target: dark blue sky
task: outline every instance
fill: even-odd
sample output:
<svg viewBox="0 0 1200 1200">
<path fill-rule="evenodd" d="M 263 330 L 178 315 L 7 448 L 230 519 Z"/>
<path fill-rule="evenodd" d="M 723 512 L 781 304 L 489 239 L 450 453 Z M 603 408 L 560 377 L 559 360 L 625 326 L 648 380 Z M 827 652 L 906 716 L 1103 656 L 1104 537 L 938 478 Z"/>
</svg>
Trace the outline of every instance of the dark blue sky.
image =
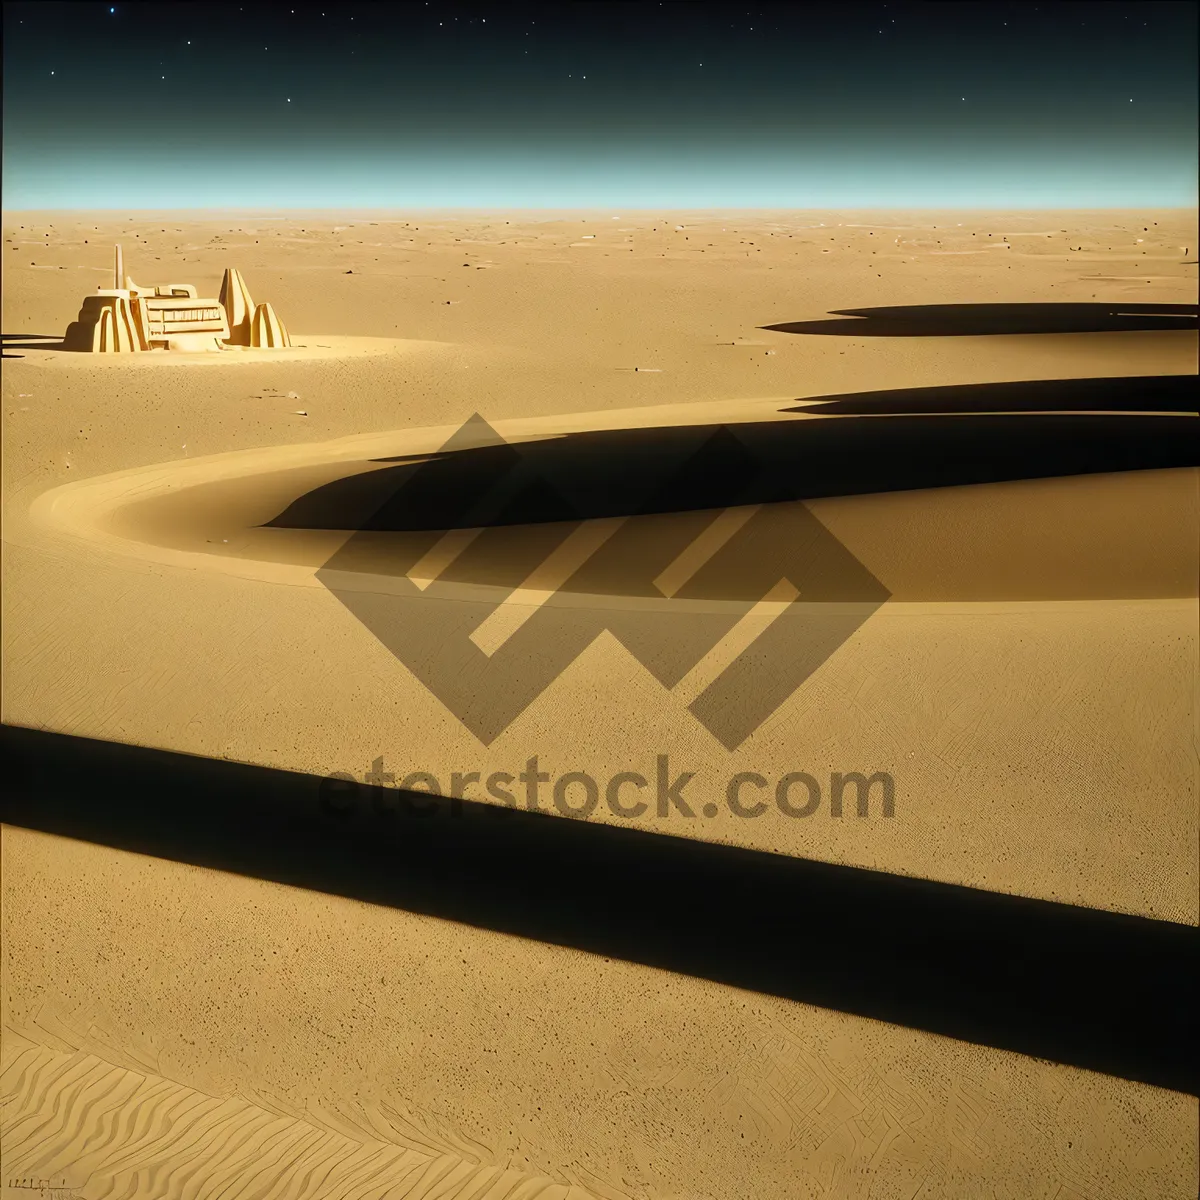
<svg viewBox="0 0 1200 1200">
<path fill-rule="evenodd" d="M 79 4 L 41 2 L 4 5 L 4 208 L 307 207 L 1019 207 L 1188 206 L 1196 204 L 1196 3 L 1024 3 L 752 4 L 654 3 L 463 4 L 434 0 L 398 4 Z"/>
</svg>

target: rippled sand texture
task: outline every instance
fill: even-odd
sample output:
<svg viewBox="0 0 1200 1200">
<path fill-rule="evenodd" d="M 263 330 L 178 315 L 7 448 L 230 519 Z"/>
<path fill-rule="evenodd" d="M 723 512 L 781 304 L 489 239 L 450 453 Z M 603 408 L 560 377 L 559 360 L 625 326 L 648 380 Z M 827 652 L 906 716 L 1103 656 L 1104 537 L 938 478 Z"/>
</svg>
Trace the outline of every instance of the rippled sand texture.
<svg viewBox="0 0 1200 1200">
<path fill-rule="evenodd" d="M 714 817 L 593 816 L 592 821 L 1196 927 L 1200 778 L 1196 755 L 1200 474 L 1194 464 L 1195 212 L 328 215 L 4 215 L 4 722 L 316 775 L 337 771 L 518 772 L 533 753 L 548 773 L 654 771 L 657 755 L 695 776 L 688 795 Z M 897 1196 L 1126 1199 L 1197 1194 L 1197 1098 L 1177 1091 L 599 954 L 396 908 L 6 825 L 3 829 L 2 1196 L 543 1200 Z M 332 561 L 447 612 L 498 605 L 488 654 L 537 630 L 548 577 L 533 570 L 570 531 L 546 502 L 520 522 L 462 529 L 450 502 L 488 463 L 486 446 L 455 455 L 425 522 L 379 504 L 475 416 L 574 493 L 583 536 L 641 554 L 559 555 L 553 601 L 604 630 L 486 745 L 416 679 L 320 572 Z M 731 751 L 688 709 L 713 662 L 668 689 L 631 645 L 665 613 L 709 619 L 758 596 L 758 576 L 813 519 L 850 552 L 882 592 L 859 627 Z M 106 281 L 117 240 L 135 277 L 213 285 L 234 265 L 289 325 L 293 351 L 99 359 L 57 346 L 83 295 Z M 888 770 L 897 781 L 894 818 L 736 819 L 723 800 L 732 774 Z M 727 426 L 777 464 L 772 492 L 734 494 L 737 453 L 724 441 L 683 504 L 639 509 L 647 485 L 669 481 L 679 446 Z M 573 882 L 550 860 L 530 883 L 549 909 L 569 901 Z M 657 563 L 708 521 L 717 512 L 703 564 Z M 734 526 L 759 530 L 761 554 L 721 558 Z M 811 912 L 800 912 L 777 953 L 801 957 Z M 861 955 L 889 936 L 885 912 Z"/>
</svg>

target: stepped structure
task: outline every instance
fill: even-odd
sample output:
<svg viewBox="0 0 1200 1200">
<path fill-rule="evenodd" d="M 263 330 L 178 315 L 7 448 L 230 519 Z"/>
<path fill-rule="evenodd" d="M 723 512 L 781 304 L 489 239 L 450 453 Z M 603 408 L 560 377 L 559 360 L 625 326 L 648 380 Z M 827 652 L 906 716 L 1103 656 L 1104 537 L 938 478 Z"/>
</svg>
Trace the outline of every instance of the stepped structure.
<svg viewBox="0 0 1200 1200">
<path fill-rule="evenodd" d="M 66 349 L 97 353 L 126 353 L 156 350 L 183 351 L 211 350 L 229 347 L 285 348 L 291 344 L 285 327 L 269 304 L 255 306 L 239 270 L 226 269 L 218 299 L 201 298 L 192 284 L 140 285 L 124 273 L 122 251 L 119 245 L 115 247 L 114 284 L 112 288 L 98 288 L 96 295 L 86 297 L 76 320 L 68 327 L 64 341 Z"/>
</svg>

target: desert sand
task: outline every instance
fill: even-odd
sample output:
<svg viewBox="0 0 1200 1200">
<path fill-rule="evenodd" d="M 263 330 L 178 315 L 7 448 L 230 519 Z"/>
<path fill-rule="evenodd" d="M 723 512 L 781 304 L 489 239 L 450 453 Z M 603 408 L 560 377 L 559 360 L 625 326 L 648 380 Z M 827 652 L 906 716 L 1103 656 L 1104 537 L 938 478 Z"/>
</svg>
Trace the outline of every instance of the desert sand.
<svg viewBox="0 0 1200 1200">
<path fill-rule="evenodd" d="M 1118 380 L 1196 374 L 1196 300 L 1195 212 L 1032 213 L 97 214 L 9 213 L 4 215 L 4 722 L 316 775 L 345 772 L 518 772 L 533 753 L 546 773 L 653 774 L 664 754 L 713 817 L 593 812 L 591 821 L 1193 926 L 1198 925 L 1200 470 L 1160 449 L 1187 412 Z M 790 1197 L 1185 1197 L 1197 1194 L 1197 1098 L 1182 1091 L 496 930 L 6 825 L 3 829 L 3 1196 L 23 1179 L 74 1197 L 418 1197 L 463 1200 Z M 476 413 L 501 437 L 550 456 L 589 444 L 634 453 L 651 431 L 729 425 L 797 457 L 797 492 L 764 510 L 807 509 L 884 587 L 888 599 L 731 752 L 687 708 L 719 668 L 705 663 L 671 690 L 607 631 L 485 745 L 316 577 L 347 539 L 351 516 L 281 521 L 313 497 L 347 496 L 398 461 L 428 460 Z M 83 295 L 108 278 L 114 242 L 137 277 L 192 280 L 208 295 L 227 264 L 270 299 L 293 335 L 290 351 L 97 357 L 55 348 Z M 723 799 L 731 775 L 854 772 L 894 777 L 895 816 L 739 819 Z M 533 535 L 520 524 L 477 539 L 478 553 L 427 568 L 430 604 L 489 605 L 521 586 L 490 635 L 500 647 L 545 599 L 521 562 Z M 657 620 L 615 560 L 555 602 Z M 720 575 L 678 601 L 710 614 L 766 591 Z M 998 440 L 1046 463 L 1041 472 L 980 473 Z M 1082 475 L 1061 464 L 1123 445 L 1131 454 Z M 572 884 L 548 861 L 536 885 L 552 907 Z M 913 389 L 903 407 L 875 393 Z"/>
</svg>

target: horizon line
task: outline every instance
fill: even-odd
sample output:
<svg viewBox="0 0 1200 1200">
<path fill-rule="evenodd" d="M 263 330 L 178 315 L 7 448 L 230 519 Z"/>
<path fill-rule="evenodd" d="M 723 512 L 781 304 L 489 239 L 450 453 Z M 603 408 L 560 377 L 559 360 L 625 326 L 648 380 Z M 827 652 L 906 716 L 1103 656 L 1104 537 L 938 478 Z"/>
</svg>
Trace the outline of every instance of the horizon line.
<svg viewBox="0 0 1200 1200">
<path fill-rule="evenodd" d="M 612 213 L 615 208 L 622 208 L 624 213 L 635 214 L 695 212 L 856 213 L 1043 212 L 1112 212 L 1136 210 L 1166 212 L 1191 212 L 1200 209 L 1199 199 L 1187 204 L 1141 204 L 1133 202 L 1085 205 L 1073 204 L 1021 204 L 867 205 L 861 204 L 797 206 L 763 205 L 628 205 L 587 206 L 581 205 L 332 205 L 293 206 L 255 205 L 201 206 L 163 206 L 140 208 L 118 205 L 10 208 L 0 205 L 0 214 L 7 216 L 35 213 L 123 213 L 134 215 L 169 213 L 246 213 L 261 214 L 433 212 L 510 213 Z"/>
</svg>

